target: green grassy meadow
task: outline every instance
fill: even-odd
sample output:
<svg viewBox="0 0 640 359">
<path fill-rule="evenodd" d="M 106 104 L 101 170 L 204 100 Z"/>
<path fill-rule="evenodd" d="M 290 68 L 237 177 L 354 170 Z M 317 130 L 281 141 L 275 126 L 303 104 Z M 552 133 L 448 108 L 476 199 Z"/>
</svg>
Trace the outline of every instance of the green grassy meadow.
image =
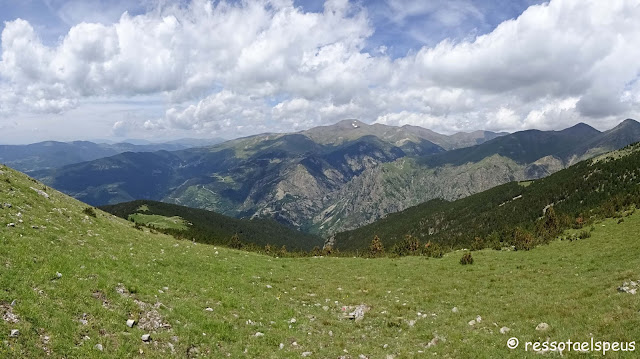
<svg viewBox="0 0 640 359">
<path fill-rule="evenodd" d="M 129 219 L 133 222 L 148 226 L 159 229 L 168 229 L 185 230 L 188 228 L 186 223 L 184 219 L 178 216 L 174 216 L 170 217 L 158 215 L 151 215 L 140 213 L 136 213 L 129 216 Z"/>
<path fill-rule="evenodd" d="M 640 214 L 629 215 L 619 225 L 614 219 L 597 223 L 591 237 L 575 241 L 559 240 L 527 252 L 483 250 L 473 253 L 474 265 L 459 265 L 462 252 L 450 252 L 440 259 L 414 257 L 369 259 L 361 258 L 277 258 L 190 242 L 135 229 L 131 223 L 97 210 L 97 218 L 84 214 L 85 205 L 5 167 L 0 167 L 0 315 L 0 357 L 108 358 L 221 357 L 244 358 L 354 358 L 374 358 L 492 358 L 541 357 L 522 348 L 527 341 L 572 340 L 640 341 L 640 296 L 616 291 L 624 281 L 640 279 Z M 343 307 L 362 304 L 371 308 L 360 322 L 343 318 Z M 563 357 L 598 358 L 603 354 L 564 352 Z M 514 350 L 507 349 L 506 342 L 511 337 L 519 338 L 521 346 Z M 608 352 L 606 357 L 634 357 L 638 354 Z M 540 322 L 547 322 L 551 328 L 544 333 L 535 329 Z M 141 341 L 142 334 L 151 334 L 151 343 Z M 498 332 L 503 325 L 511 329 L 506 335 Z M 129 329 L 126 320 L 135 319 L 138 323 Z M 30 188 L 47 191 L 49 199 Z M 18 337 L 9 336 L 11 329 L 19 329 Z M 481 323 L 467 324 L 481 315 Z M 560 357 L 559 353 L 546 353 L 550 357 Z"/>
</svg>

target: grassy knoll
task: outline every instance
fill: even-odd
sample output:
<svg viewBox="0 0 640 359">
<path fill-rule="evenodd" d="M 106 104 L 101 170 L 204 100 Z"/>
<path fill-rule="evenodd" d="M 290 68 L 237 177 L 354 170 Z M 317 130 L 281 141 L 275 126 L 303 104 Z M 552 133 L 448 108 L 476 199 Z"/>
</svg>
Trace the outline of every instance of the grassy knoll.
<svg viewBox="0 0 640 359">
<path fill-rule="evenodd" d="M 598 223 L 590 238 L 574 241 L 559 241 L 525 252 L 481 250 L 473 253 L 474 265 L 459 265 L 461 252 L 450 252 L 440 259 L 416 257 L 370 259 L 358 258 L 301 258 L 281 259 L 194 243 L 134 229 L 133 224 L 97 210 L 96 219 L 81 212 L 87 206 L 48 188 L 48 199 L 30 188 L 44 189 L 17 172 L 0 167 L 0 314 L 6 318 L 19 316 L 19 323 L 0 319 L 0 357 L 44 357 L 89 358 L 172 357 L 299 358 L 307 351 L 310 358 L 357 358 L 362 354 L 371 358 L 400 358 L 423 357 L 466 358 L 541 357 L 532 353 L 505 348 L 508 337 L 519 337 L 520 342 L 540 340 L 581 340 L 640 341 L 640 295 L 616 292 L 623 281 L 640 279 L 640 215 L 627 216 L 619 225 L 615 219 Z M 371 308 L 359 322 L 342 318 L 342 306 L 365 304 Z M 546 333 L 534 330 L 541 321 L 552 327 Z M 565 353 L 565 357 L 598 357 L 602 355 Z M 151 344 L 142 343 L 141 335 L 151 333 Z M 139 320 L 132 329 L 124 324 L 129 318 Z M 481 315 L 482 321 L 472 327 L 467 323 Z M 17 338 L 8 337 L 12 328 L 21 331 Z M 508 334 L 498 333 L 502 326 L 511 328 Z M 607 357 L 626 356 L 610 352 Z M 437 336 L 436 345 L 427 346 Z"/>
<path fill-rule="evenodd" d="M 134 222 L 159 229 L 165 229 L 186 230 L 188 229 L 187 225 L 184 219 L 178 216 L 174 216 L 170 217 L 158 215 L 149 215 L 141 213 L 130 214 L 129 219 Z"/>
</svg>

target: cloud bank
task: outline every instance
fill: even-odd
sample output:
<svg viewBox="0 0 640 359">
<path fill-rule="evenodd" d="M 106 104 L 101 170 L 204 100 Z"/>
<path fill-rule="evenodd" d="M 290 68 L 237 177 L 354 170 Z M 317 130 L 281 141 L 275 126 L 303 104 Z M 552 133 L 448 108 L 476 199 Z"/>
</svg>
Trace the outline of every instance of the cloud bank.
<svg viewBox="0 0 640 359">
<path fill-rule="evenodd" d="M 527 128 L 553 129 L 582 121 L 607 127 L 625 117 L 636 117 L 640 111 L 640 46 L 640 0 L 553 0 L 546 4 L 531 6 L 517 18 L 503 22 L 487 34 L 456 40 L 448 39 L 392 59 L 383 49 L 367 50 L 368 41 L 376 30 L 366 6 L 345 0 L 326 0 L 323 12 L 306 12 L 289 0 L 274 0 L 234 2 L 195 0 L 186 5 L 164 5 L 135 16 L 125 12 L 115 23 L 75 23 L 58 43 L 44 44 L 31 23 L 18 19 L 6 23 L 2 32 L 2 57 L 0 63 L 0 116 L 7 118 L 16 113 L 64 114 L 86 102 L 142 96 L 161 96 L 165 114 L 130 123 L 114 118 L 112 132 L 117 135 L 137 129 L 160 133 L 177 129 L 217 135 L 235 136 L 267 131 L 292 131 L 330 123 L 346 118 L 396 125 L 414 124 L 445 132 L 484 129 L 512 131 Z M 475 7 L 463 8 L 466 2 L 453 2 L 442 9 L 442 21 L 460 21 L 451 14 L 482 17 Z M 434 9 L 403 6 L 399 0 L 390 0 L 393 22 Z M 448 11 L 454 4 L 457 12 Z"/>
</svg>

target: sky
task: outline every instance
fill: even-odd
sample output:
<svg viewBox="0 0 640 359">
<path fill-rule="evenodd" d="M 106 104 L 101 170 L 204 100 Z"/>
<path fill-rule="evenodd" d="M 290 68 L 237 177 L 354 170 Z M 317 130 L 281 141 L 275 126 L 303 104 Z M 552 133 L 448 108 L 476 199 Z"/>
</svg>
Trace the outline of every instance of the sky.
<svg viewBox="0 0 640 359">
<path fill-rule="evenodd" d="M 0 0 L 1 40 L 0 75 L 0 143 L 13 144 L 48 140 L 109 139 L 233 138 L 266 132 L 292 132 L 349 119 L 392 125 L 417 125 L 446 134 L 479 129 L 510 132 L 528 129 L 554 130 L 585 122 L 603 131 L 628 118 L 640 119 L 640 0 L 553 0 L 546 2 L 531 0 L 328 0 L 324 2 L 315 0 L 145 0 L 136 2 L 121 0 Z"/>
</svg>

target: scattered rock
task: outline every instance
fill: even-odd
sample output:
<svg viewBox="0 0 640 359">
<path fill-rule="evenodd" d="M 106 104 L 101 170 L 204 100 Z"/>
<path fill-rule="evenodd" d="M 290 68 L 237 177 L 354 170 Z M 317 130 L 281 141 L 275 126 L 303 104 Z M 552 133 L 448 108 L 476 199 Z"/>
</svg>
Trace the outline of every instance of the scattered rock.
<svg viewBox="0 0 640 359">
<path fill-rule="evenodd" d="M 289 322 L 292 323 L 296 323 L 297 320 L 295 318 L 291 318 Z"/>
<path fill-rule="evenodd" d="M 120 295 L 125 297 L 130 295 L 129 291 L 126 289 L 122 283 L 118 283 L 118 284 L 115 289 L 117 293 L 121 294 Z"/>
<path fill-rule="evenodd" d="M 279 344 L 279 348 L 281 351 L 284 347 L 284 344 L 282 343 Z"/>
<path fill-rule="evenodd" d="M 434 336 L 430 342 L 426 345 L 426 348 L 430 348 L 437 345 L 438 343 L 446 341 L 444 337 L 437 335 L 439 334 L 434 334 Z"/>
<path fill-rule="evenodd" d="M 2 316 L 3 320 L 9 323 L 18 323 L 20 320 L 18 315 L 13 313 L 12 310 L 13 310 L 13 306 L 12 305 L 0 304 L 0 313 L 2 313 Z"/>
<path fill-rule="evenodd" d="M 141 336 L 141 340 L 144 342 L 149 342 L 151 341 L 151 337 L 150 334 L 145 334 Z"/>
<path fill-rule="evenodd" d="M 476 321 L 474 320 L 472 320 L 468 322 L 469 327 L 470 326 L 472 326 L 476 325 Z"/>
<path fill-rule="evenodd" d="M 18 329 L 12 329 L 9 336 L 13 338 L 18 337 L 20 333 Z"/>
<path fill-rule="evenodd" d="M 459 311 L 457 307 L 453 307 L 452 310 L 453 313 L 458 313 Z"/>
<path fill-rule="evenodd" d="M 41 190 L 31 187 L 29 188 L 33 190 L 42 196 L 48 199 L 49 197 L 49 195 L 45 192 Z"/>
<path fill-rule="evenodd" d="M 56 278 L 62 278 L 62 273 L 58 272 L 56 272 Z"/>
<path fill-rule="evenodd" d="M 213 308 L 209 307 L 208 306 L 205 310 L 205 311 L 212 312 L 214 311 Z"/>
<path fill-rule="evenodd" d="M 126 325 L 130 328 L 131 328 L 135 325 L 135 321 L 134 319 L 130 319 L 126 321 Z"/>
<path fill-rule="evenodd" d="M 303 352 L 302 355 L 302 357 L 307 357 L 313 354 L 312 352 L 308 351 L 307 352 Z"/>
<path fill-rule="evenodd" d="M 272 289 L 272 286 L 270 285 L 266 285 L 267 290 L 268 289 Z"/>
<path fill-rule="evenodd" d="M 625 281 L 622 286 L 621 286 L 617 288 L 618 292 L 631 294 L 634 295 L 637 293 L 638 282 L 634 281 L 627 282 Z"/>
<path fill-rule="evenodd" d="M 7 227 L 15 227 L 15 223 L 9 223 L 8 222 Z"/>
<path fill-rule="evenodd" d="M 97 344 L 93 347 L 96 349 L 100 351 L 103 351 L 103 347 L 102 344 Z"/>
<path fill-rule="evenodd" d="M 171 329 L 171 324 L 164 322 L 164 320 L 160 314 L 156 309 L 160 307 L 162 303 L 156 303 L 155 308 L 145 312 L 143 316 L 141 316 L 138 322 L 138 327 L 143 330 L 155 330 L 163 328 L 164 329 Z M 148 306 L 145 302 L 137 301 L 139 306 L 144 310 Z"/>
<path fill-rule="evenodd" d="M 499 331 L 501 334 L 505 334 L 509 332 L 510 330 L 511 329 L 505 326 L 504 326 L 502 327 L 501 327 Z"/>
<path fill-rule="evenodd" d="M 550 325 L 546 323 L 542 322 L 537 325 L 535 329 L 538 331 L 546 331 L 550 329 Z"/>
<path fill-rule="evenodd" d="M 80 321 L 79 322 L 83 325 L 87 325 L 88 323 L 88 315 L 87 313 L 83 313 L 82 318 L 78 320 Z"/>
<path fill-rule="evenodd" d="M 260 332 L 256 332 L 254 335 L 254 337 L 263 337 L 264 335 L 264 333 Z"/>
<path fill-rule="evenodd" d="M 481 316 L 477 316 L 475 320 L 477 322 L 475 323 L 480 323 L 482 322 L 482 318 Z"/>
<path fill-rule="evenodd" d="M 348 307 L 343 307 L 343 311 L 349 313 L 344 316 L 348 319 L 349 319 L 353 320 L 357 322 L 362 320 L 364 317 L 365 313 L 369 311 L 370 307 L 366 305 L 362 304 L 355 307 L 350 306 Z"/>
<path fill-rule="evenodd" d="M 187 351 L 187 357 L 189 358 L 197 356 L 199 353 L 200 352 L 198 348 L 194 346 L 191 346 Z"/>
<path fill-rule="evenodd" d="M 5 203 L 4 202 L 3 207 L 8 208 L 12 208 L 12 204 L 10 203 Z"/>
</svg>

